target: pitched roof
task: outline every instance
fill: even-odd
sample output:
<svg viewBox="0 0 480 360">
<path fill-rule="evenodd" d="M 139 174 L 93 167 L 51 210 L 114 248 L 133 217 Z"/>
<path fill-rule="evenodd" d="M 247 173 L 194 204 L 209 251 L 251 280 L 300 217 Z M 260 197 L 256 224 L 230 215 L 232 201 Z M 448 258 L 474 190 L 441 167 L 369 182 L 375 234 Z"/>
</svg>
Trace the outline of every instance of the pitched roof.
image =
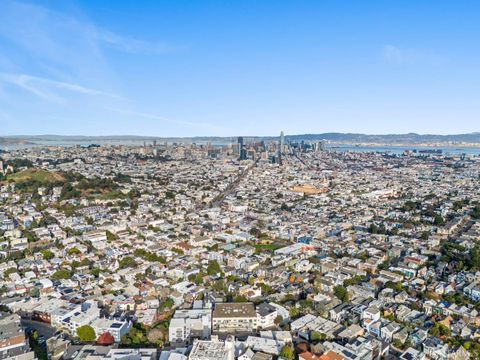
<svg viewBox="0 0 480 360">
<path fill-rule="evenodd" d="M 110 345 L 114 343 L 115 341 L 115 340 L 111 334 L 107 331 L 100 335 L 99 337 L 96 342 L 97 342 L 98 345 Z"/>
</svg>

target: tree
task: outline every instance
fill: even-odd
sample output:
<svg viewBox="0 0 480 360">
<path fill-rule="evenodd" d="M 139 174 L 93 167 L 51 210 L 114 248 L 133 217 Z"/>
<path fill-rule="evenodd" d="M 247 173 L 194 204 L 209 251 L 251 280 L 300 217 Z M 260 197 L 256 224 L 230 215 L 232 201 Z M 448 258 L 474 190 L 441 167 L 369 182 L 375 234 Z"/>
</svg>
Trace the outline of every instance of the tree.
<svg viewBox="0 0 480 360">
<path fill-rule="evenodd" d="M 136 262 L 132 257 L 128 256 L 126 256 L 119 261 L 119 268 L 122 269 L 134 267 L 136 267 L 137 263 Z"/>
<path fill-rule="evenodd" d="M 404 290 L 401 282 L 396 282 L 388 281 L 385 283 L 385 287 L 388 288 L 390 288 L 398 292 L 400 292 Z"/>
<path fill-rule="evenodd" d="M 282 357 L 288 360 L 294 360 L 295 358 L 295 352 L 292 346 L 288 345 L 285 345 L 282 349 L 280 353 L 280 357 Z"/>
<path fill-rule="evenodd" d="M 42 254 L 44 259 L 47 260 L 53 259 L 54 255 L 50 250 L 46 249 L 44 250 L 42 250 L 41 253 Z"/>
<path fill-rule="evenodd" d="M 53 280 L 70 279 L 71 275 L 71 271 L 65 269 L 61 269 L 52 274 L 51 279 Z"/>
<path fill-rule="evenodd" d="M 291 318 L 295 318 L 299 316 L 300 312 L 300 310 L 299 309 L 295 307 L 291 307 L 289 310 L 289 314 Z"/>
<path fill-rule="evenodd" d="M 28 242 L 30 243 L 33 242 L 37 242 L 39 240 L 36 234 L 30 231 L 24 231 L 24 237 L 26 237 Z"/>
<path fill-rule="evenodd" d="M 327 339 L 327 335 L 326 334 L 315 331 L 312 331 L 310 335 L 310 339 L 312 342 L 316 342 L 323 341 Z"/>
<path fill-rule="evenodd" d="M 233 302 L 238 303 L 248 302 L 248 298 L 246 296 L 242 295 L 238 295 L 233 298 Z"/>
<path fill-rule="evenodd" d="M 388 270 L 388 269 L 390 266 L 390 262 L 387 258 L 387 260 L 378 265 L 377 268 L 380 270 Z"/>
<path fill-rule="evenodd" d="M 430 335 L 431 335 L 438 338 L 445 336 L 450 336 L 450 329 L 444 325 L 440 323 L 435 323 L 433 327 L 429 330 Z"/>
<path fill-rule="evenodd" d="M 475 244 L 471 250 L 470 248 L 469 255 L 469 264 L 471 268 L 471 269 L 475 271 L 480 269 L 480 247 L 477 243 L 476 246 Z"/>
<path fill-rule="evenodd" d="M 73 187 L 71 184 L 72 183 L 66 182 L 62 187 L 60 197 L 61 200 L 65 200 L 75 198 L 79 198 L 81 194 L 81 192 Z"/>
<path fill-rule="evenodd" d="M 169 309 L 173 308 L 174 304 L 174 303 L 173 299 L 169 298 L 166 299 L 160 303 L 159 308 L 161 310 Z"/>
<path fill-rule="evenodd" d="M 8 269 L 4 271 L 3 275 L 4 279 L 8 279 L 9 275 L 17 272 L 17 269 L 13 267 L 12 268 L 8 268 Z"/>
<path fill-rule="evenodd" d="M 337 298 L 343 302 L 347 302 L 348 300 L 348 293 L 346 288 L 340 285 L 339 285 L 334 288 L 334 294 Z"/>
<path fill-rule="evenodd" d="M 80 251 L 75 247 L 73 247 L 71 248 L 67 251 L 68 256 L 69 255 L 75 255 L 80 254 Z"/>
<path fill-rule="evenodd" d="M 261 288 L 263 296 L 264 295 L 269 295 L 275 292 L 270 285 L 264 283 L 260 283 L 259 286 Z"/>
<path fill-rule="evenodd" d="M 112 241 L 117 240 L 117 236 L 111 232 L 107 230 L 106 229 L 106 233 L 107 241 Z"/>
<path fill-rule="evenodd" d="M 277 315 L 277 316 L 274 321 L 275 325 L 277 325 L 277 326 L 281 324 L 283 320 L 283 317 L 281 315 Z"/>
<path fill-rule="evenodd" d="M 393 344 L 394 347 L 398 349 L 403 349 L 403 344 L 400 339 L 394 339 L 392 344 Z"/>
<path fill-rule="evenodd" d="M 135 276 L 135 280 L 137 281 L 141 281 L 145 280 L 146 276 L 145 273 L 137 273 Z"/>
<path fill-rule="evenodd" d="M 175 193 L 174 193 L 171 191 L 166 191 L 165 194 L 165 198 L 173 200 L 175 199 Z"/>
<path fill-rule="evenodd" d="M 250 235 L 258 237 L 260 234 L 260 230 L 258 228 L 254 227 L 253 226 L 250 230 Z"/>
<path fill-rule="evenodd" d="M 94 268 L 91 270 L 91 274 L 96 278 L 98 278 L 100 274 L 101 270 L 100 268 Z"/>
<path fill-rule="evenodd" d="M 207 266 L 207 271 L 208 275 L 213 276 L 214 276 L 221 272 L 221 268 L 219 264 L 216 260 L 212 260 L 214 261 L 210 261 L 208 267 Z"/>
<path fill-rule="evenodd" d="M 353 278 L 347 279 L 344 281 L 344 285 L 345 287 L 353 285 L 356 285 L 365 280 L 365 277 L 360 275 L 356 275 L 358 276 L 354 276 Z"/>
<path fill-rule="evenodd" d="M 44 348 L 40 346 L 38 341 L 39 335 L 37 331 L 38 330 L 34 330 L 30 333 L 29 337 L 29 341 L 30 345 L 35 354 L 35 358 L 39 359 L 40 360 L 47 360 L 48 358 L 47 352 L 46 352 L 45 348 Z"/>
<path fill-rule="evenodd" d="M 304 300 L 300 300 L 299 303 L 300 307 L 302 310 L 309 309 L 313 308 L 313 302 L 311 300 L 303 299 Z"/>
<path fill-rule="evenodd" d="M 403 209 L 405 211 L 410 211 L 415 210 L 418 206 L 418 204 L 416 202 L 409 200 L 405 202 Z"/>
<path fill-rule="evenodd" d="M 85 325 L 78 328 L 77 329 L 77 335 L 81 342 L 91 342 L 96 340 L 96 335 L 94 329 L 89 325 Z"/>
<path fill-rule="evenodd" d="M 471 217 L 474 219 L 480 219 L 480 204 L 476 204 L 471 213 Z"/>
<path fill-rule="evenodd" d="M 164 264 L 166 263 L 166 259 L 154 253 L 141 248 L 137 248 L 134 252 L 134 256 L 143 258 L 145 260 L 152 262 L 159 262 Z"/>
<path fill-rule="evenodd" d="M 188 280 L 198 285 L 202 284 L 203 282 L 203 274 L 199 272 L 199 273 L 194 274 L 190 274 L 188 277 Z"/>
<path fill-rule="evenodd" d="M 434 225 L 439 226 L 444 224 L 445 222 L 444 218 L 441 215 L 437 214 L 434 217 Z"/>
<path fill-rule="evenodd" d="M 282 211 L 289 211 L 291 210 L 289 206 L 284 203 L 283 202 L 280 208 Z"/>
<path fill-rule="evenodd" d="M 131 346 L 136 347 L 144 346 L 148 344 L 147 334 L 145 328 L 141 326 L 142 325 L 137 323 L 135 326 L 130 329 L 129 333 L 123 336 L 121 340 L 123 344 Z"/>
</svg>

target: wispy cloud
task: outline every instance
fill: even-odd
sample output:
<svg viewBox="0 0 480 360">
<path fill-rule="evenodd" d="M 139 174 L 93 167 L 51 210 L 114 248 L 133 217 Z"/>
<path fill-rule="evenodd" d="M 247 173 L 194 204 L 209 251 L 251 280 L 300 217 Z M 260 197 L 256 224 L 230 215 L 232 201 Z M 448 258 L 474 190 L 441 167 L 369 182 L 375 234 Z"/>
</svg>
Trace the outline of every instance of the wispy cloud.
<svg viewBox="0 0 480 360">
<path fill-rule="evenodd" d="M 92 27 L 90 30 L 95 37 L 102 43 L 120 51 L 132 53 L 159 54 L 173 52 L 184 48 L 185 47 L 173 46 L 167 43 L 157 42 L 152 42 L 128 37 L 113 33 L 107 30 L 95 27 Z"/>
<path fill-rule="evenodd" d="M 62 102 L 61 98 L 52 93 L 48 91 L 42 90 L 31 84 L 28 77 L 23 75 L 0 74 L 0 82 L 5 84 L 5 83 L 9 84 L 14 85 L 40 98 L 53 102 Z"/>
<path fill-rule="evenodd" d="M 2 0 L 0 6 L 0 40 L 6 40 L 10 49 L 6 55 L 0 56 L 0 71 L 9 72 L 24 72 L 68 82 L 87 84 L 92 87 L 106 89 L 115 89 L 121 86 L 119 78 L 110 65 L 105 52 L 106 48 L 129 53 L 153 55 L 175 51 L 180 48 L 168 44 L 160 40 L 150 41 L 116 33 L 92 23 L 79 11 L 63 12 L 55 11 L 39 5 L 11 0 Z"/>
<path fill-rule="evenodd" d="M 141 118 L 159 121 L 173 124 L 178 125 L 197 128 L 204 130 L 212 131 L 218 133 L 226 129 L 209 123 L 201 122 L 196 122 L 188 121 L 173 119 L 151 113 L 135 111 L 133 110 L 114 108 L 108 108 L 108 110 L 130 116 L 135 118 Z"/>
<path fill-rule="evenodd" d="M 10 108 L 10 113 L 28 122 L 39 117 L 46 121 L 37 127 L 42 129 L 52 126 L 55 130 L 55 124 L 70 123 L 70 129 L 99 129 L 103 126 L 110 132 L 115 132 L 110 123 L 135 131 L 135 124 L 142 128 L 142 123 L 153 125 L 160 124 L 167 128 L 200 129 L 217 132 L 218 128 L 210 124 L 176 120 L 149 113 L 135 111 L 141 104 L 134 105 L 127 95 L 131 91 L 122 84 L 120 73 L 116 73 L 110 62 L 116 59 L 115 55 L 106 49 L 138 55 L 156 55 L 184 49 L 166 43 L 159 39 L 140 39 L 126 35 L 116 33 L 94 23 L 77 8 L 67 5 L 68 11 L 60 11 L 25 1 L 7 0 L 0 0 L 0 72 L 0 109 Z M 117 110 L 133 107 L 132 111 Z M 20 129 L 19 122 L 13 122 Z M 126 121 L 120 124 L 122 117 Z"/>
<path fill-rule="evenodd" d="M 397 46 L 391 45 L 385 45 L 382 50 L 382 56 L 385 61 L 391 64 L 400 65 L 412 65 L 416 64 L 433 65 L 441 65 L 447 63 L 449 59 L 445 56 L 432 52 L 401 48 Z"/>
<path fill-rule="evenodd" d="M 70 41 L 74 43 L 80 39 L 98 46 L 106 45 L 117 50 L 134 53 L 162 53 L 174 51 L 183 47 L 174 46 L 163 41 L 149 41 L 119 34 L 98 26 L 79 16 L 72 16 L 68 14 L 57 12 L 42 6 L 11 0 L 3 0 L 0 15 L 0 35 L 31 49 L 36 49 L 40 44 L 46 52 L 53 50 L 58 47 L 58 42 Z M 73 38 L 64 36 L 72 33 L 77 35 Z"/>
<path fill-rule="evenodd" d="M 58 92 L 58 90 L 67 90 L 67 91 L 85 95 L 96 96 L 102 96 L 116 98 L 120 98 L 119 96 L 98 90 L 86 87 L 78 84 L 70 83 L 23 74 L 18 74 L 0 73 L 0 83 L 5 83 L 14 85 L 39 97 L 46 100 L 56 102 L 63 102 L 63 98 Z"/>
</svg>

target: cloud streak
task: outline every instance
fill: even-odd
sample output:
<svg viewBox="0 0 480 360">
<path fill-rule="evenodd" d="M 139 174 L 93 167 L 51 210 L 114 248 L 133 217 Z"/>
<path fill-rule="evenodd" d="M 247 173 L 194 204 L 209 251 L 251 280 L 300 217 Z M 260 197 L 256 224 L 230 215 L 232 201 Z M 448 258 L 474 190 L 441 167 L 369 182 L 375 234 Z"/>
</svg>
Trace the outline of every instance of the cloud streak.
<svg viewBox="0 0 480 360">
<path fill-rule="evenodd" d="M 194 129 L 210 132 L 220 132 L 218 127 L 207 123 L 176 120 L 150 113 L 140 111 L 139 104 L 135 104 L 127 95 L 131 91 L 122 84 L 121 76 L 109 62 L 116 59 L 115 51 L 132 54 L 145 55 L 155 55 L 177 51 L 183 49 L 158 41 L 148 41 L 116 33 L 93 23 L 76 8 L 63 12 L 32 3 L 10 0 L 0 0 L 0 46 L 6 48 L 4 53 L 0 47 L 0 108 L 6 109 L 10 107 L 13 114 L 24 121 L 40 118 L 45 120 L 37 127 L 42 128 L 70 121 L 70 129 L 90 128 L 96 131 L 110 121 L 119 127 L 137 123 L 140 128 L 143 121 L 154 127 L 158 123 L 165 132 L 169 128 L 181 127 L 187 130 Z M 5 119 L 6 114 L 0 114 Z"/>
<path fill-rule="evenodd" d="M 101 43 L 117 50 L 130 53 L 159 54 L 173 52 L 183 48 L 180 47 L 175 47 L 165 43 L 157 42 L 152 42 L 119 35 L 111 32 L 107 30 L 95 27 L 90 28 L 93 36 L 97 38 Z"/>
<path fill-rule="evenodd" d="M 42 6 L 8 0 L 3 1 L 0 16 L 0 35 L 18 44 L 31 50 L 36 50 L 40 47 L 47 53 L 58 48 L 58 42 L 64 43 L 73 41 L 71 37 L 65 37 L 66 34 L 76 34 L 75 38 L 84 40 L 94 46 L 106 46 L 121 51 L 132 53 L 144 53 L 155 54 L 175 51 L 181 48 L 157 41 L 149 41 L 121 35 L 97 26 L 86 20 L 81 20 L 80 16 L 74 16 L 54 11 Z"/>
<path fill-rule="evenodd" d="M 18 74 L 0 73 L 0 83 L 5 83 L 14 85 L 35 95 L 43 99 L 54 102 L 63 102 L 62 97 L 58 94 L 58 90 L 65 90 L 84 95 L 109 97 L 114 98 L 120 98 L 119 96 L 98 90 L 86 87 L 78 84 L 70 83 L 34 76 L 23 74 Z"/>
<path fill-rule="evenodd" d="M 448 62 L 449 59 L 446 57 L 435 53 L 411 49 L 404 49 L 394 45 L 385 45 L 382 50 L 382 56 L 384 60 L 388 63 L 396 65 L 442 65 Z"/>
</svg>

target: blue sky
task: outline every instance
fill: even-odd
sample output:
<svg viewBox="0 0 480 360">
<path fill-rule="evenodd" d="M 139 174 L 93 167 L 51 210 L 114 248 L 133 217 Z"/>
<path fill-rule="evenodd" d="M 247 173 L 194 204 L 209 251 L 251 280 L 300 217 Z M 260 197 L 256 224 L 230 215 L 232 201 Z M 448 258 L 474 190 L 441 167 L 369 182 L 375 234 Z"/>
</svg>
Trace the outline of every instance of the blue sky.
<svg viewBox="0 0 480 360">
<path fill-rule="evenodd" d="M 417 132 L 442 134 L 480 131 L 480 20 L 480 3 L 476 1 L 389 1 L 253 0 L 87 1 L 24 1 L 1 0 L 0 5 L 0 135 L 25 134 L 66 134 L 99 135 L 122 134 L 169 136 L 218 135 L 276 135 L 282 130 L 287 134 L 332 132 L 393 133 Z"/>
</svg>

